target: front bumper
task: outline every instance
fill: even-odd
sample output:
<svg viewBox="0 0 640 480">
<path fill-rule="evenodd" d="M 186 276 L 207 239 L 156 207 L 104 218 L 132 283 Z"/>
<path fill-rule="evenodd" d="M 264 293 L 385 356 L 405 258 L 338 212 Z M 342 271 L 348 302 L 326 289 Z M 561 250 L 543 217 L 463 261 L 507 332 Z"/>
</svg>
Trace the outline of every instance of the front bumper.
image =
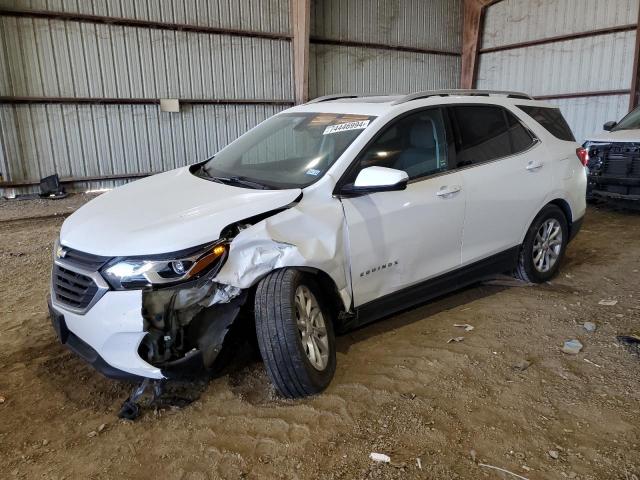
<svg viewBox="0 0 640 480">
<path fill-rule="evenodd" d="M 588 183 L 587 198 L 592 199 L 598 198 L 605 200 L 620 200 L 636 202 L 640 201 L 640 178 L 636 177 L 615 175 L 604 175 L 588 174 Z"/>
<path fill-rule="evenodd" d="M 115 368 L 110 365 L 90 346 L 68 329 L 63 315 L 57 312 L 52 306 L 49 299 L 49 309 L 50 319 L 54 329 L 60 342 L 81 358 L 94 367 L 99 372 L 110 379 L 133 381 L 140 381 L 144 378 Z"/>
<path fill-rule="evenodd" d="M 90 310 L 83 314 L 75 313 L 49 300 L 51 320 L 60 341 L 99 371 L 109 378 L 135 380 L 142 378 L 161 379 L 165 378 L 161 370 L 145 361 L 138 354 L 140 343 L 146 334 L 143 328 L 143 319 L 141 315 L 141 290 L 110 291 L 103 295 L 100 299 Z"/>
</svg>

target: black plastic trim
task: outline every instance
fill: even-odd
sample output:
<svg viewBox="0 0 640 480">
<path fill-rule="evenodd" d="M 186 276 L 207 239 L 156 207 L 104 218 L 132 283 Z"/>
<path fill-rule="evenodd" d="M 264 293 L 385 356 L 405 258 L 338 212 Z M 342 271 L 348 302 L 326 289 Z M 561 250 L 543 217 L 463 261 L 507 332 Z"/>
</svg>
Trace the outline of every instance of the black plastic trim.
<svg viewBox="0 0 640 480">
<path fill-rule="evenodd" d="M 581 229 L 584 221 L 584 216 L 580 218 L 573 220 L 573 221 L 570 226 L 569 236 L 569 240 L 567 241 L 571 242 L 574 239 Z"/>
<path fill-rule="evenodd" d="M 383 192 L 400 191 L 406 190 L 408 183 L 407 179 L 396 184 L 383 186 L 357 187 L 353 184 L 347 184 L 343 186 L 340 195 L 341 198 L 351 198 L 365 195 L 373 193 Z"/>
<path fill-rule="evenodd" d="M 592 190 L 591 194 L 595 197 L 599 197 L 605 199 L 618 200 L 622 200 L 627 201 L 636 202 L 640 201 L 640 195 L 628 195 L 610 192 L 599 190 Z"/>
<path fill-rule="evenodd" d="M 358 327 L 427 302 L 433 299 L 472 284 L 490 275 L 509 271 L 516 267 L 521 246 L 516 246 L 500 253 L 429 280 L 369 302 L 356 308 L 356 315 L 348 327 Z"/>
<path fill-rule="evenodd" d="M 610 175 L 589 175 L 589 180 L 594 183 L 600 185 L 611 185 L 634 186 L 640 186 L 640 177 L 629 177 Z"/>
</svg>

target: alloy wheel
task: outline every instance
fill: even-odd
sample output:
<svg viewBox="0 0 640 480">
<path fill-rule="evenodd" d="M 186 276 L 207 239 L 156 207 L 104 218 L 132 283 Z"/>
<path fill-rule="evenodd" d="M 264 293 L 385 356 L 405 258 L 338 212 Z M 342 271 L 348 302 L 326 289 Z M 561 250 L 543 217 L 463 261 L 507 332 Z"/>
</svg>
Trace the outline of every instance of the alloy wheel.
<svg viewBox="0 0 640 480">
<path fill-rule="evenodd" d="M 316 298 L 308 287 L 304 285 L 299 285 L 296 290 L 295 297 L 296 319 L 302 345 L 306 355 L 313 367 L 320 371 L 324 370 L 327 366 L 329 358 L 329 344 L 325 320 Z"/>
<path fill-rule="evenodd" d="M 558 260 L 563 246 L 563 240 L 562 227 L 559 221 L 553 218 L 549 218 L 543 223 L 538 230 L 533 243 L 533 264 L 535 269 L 541 273 L 547 273 L 552 269 Z"/>
</svg>

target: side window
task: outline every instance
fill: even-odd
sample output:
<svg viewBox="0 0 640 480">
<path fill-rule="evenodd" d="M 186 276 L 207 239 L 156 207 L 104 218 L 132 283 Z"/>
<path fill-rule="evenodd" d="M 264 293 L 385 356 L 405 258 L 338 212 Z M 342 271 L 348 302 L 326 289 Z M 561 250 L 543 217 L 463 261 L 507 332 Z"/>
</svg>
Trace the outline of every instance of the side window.
<svg viewBox="0 0 640 480">
<path fill-rule="evenodd" d="M 575 138 L 570 128 L 562 114 L 558 108 L 518 105 L 518 107 L 535 120 L 550 133 L 557 138 L 562 140 L 575 142 Z"/>
<path fill-rule="evenodd" d="M 511 143 L 509 131 L 503 109 L 499 107 L 484 105 L 472 105 L 450 107 L 454 131 L 456 132 L 456 152 L 457 166 L 461 167 L 486 162 L 511 155 Z"/>
<path fill-rule="evenodd" d="M 527 150 L 535 143 L 535 139 L 527 128 L 522 124 L 518 118 L 506 109 L 504 112 L 506 116 L 511 140 L 512 154 L 517 154 Z"/>
<path fill-rule="evenodd" d="M 390 123 L 373 142 L 361 155 L 358 166 L 347 182 L 353 182 L 360 171 L 364 168 L 372 166 L 381 166 L 406 171 L 411 180 L 443 171 L 448 168 L 447 149 L 447 143 L 443 115 L 440 109 L 423 110 Z"/>
</svg>

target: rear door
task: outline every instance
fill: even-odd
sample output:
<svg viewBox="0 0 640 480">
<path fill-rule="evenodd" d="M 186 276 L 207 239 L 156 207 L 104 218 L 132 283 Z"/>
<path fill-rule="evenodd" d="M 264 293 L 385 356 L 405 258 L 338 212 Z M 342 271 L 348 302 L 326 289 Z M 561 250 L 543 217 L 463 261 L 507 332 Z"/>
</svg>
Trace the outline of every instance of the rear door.
<svg viewBox="0 0 640 480">
<path fill-rule="evenodd" d="M 464 218 L 465 196 L 461 173 L 449 170 L 449 162 L 453 147 L 449 145 L 443 111 L 436 108 L 413 112 L 391 122 L 364 150 L 343 181 L 352 183 L 361 169 L 374 165 L 405 170 L 411 179 L 405 191 L 380 192 L 352 198 L 342 198 L 347 225 L 354 304 L 358 306 L 459 267 L 461 257 L 461 237 Z"/>
<path fill-rule="evenodd" d="M 532 217 L 540 207 L 552 185 L 552 168 L 547 162 L 545 150 L 529 129 L 512 113 L 500 106 L 475 104 L 448 107 L 455 137 L 457 166 L 462 175 L 466 191 L 467 204 L 465 216 L 461 262 L 465 265 L 504 251 L 521 243 Z"/>
</svg>

